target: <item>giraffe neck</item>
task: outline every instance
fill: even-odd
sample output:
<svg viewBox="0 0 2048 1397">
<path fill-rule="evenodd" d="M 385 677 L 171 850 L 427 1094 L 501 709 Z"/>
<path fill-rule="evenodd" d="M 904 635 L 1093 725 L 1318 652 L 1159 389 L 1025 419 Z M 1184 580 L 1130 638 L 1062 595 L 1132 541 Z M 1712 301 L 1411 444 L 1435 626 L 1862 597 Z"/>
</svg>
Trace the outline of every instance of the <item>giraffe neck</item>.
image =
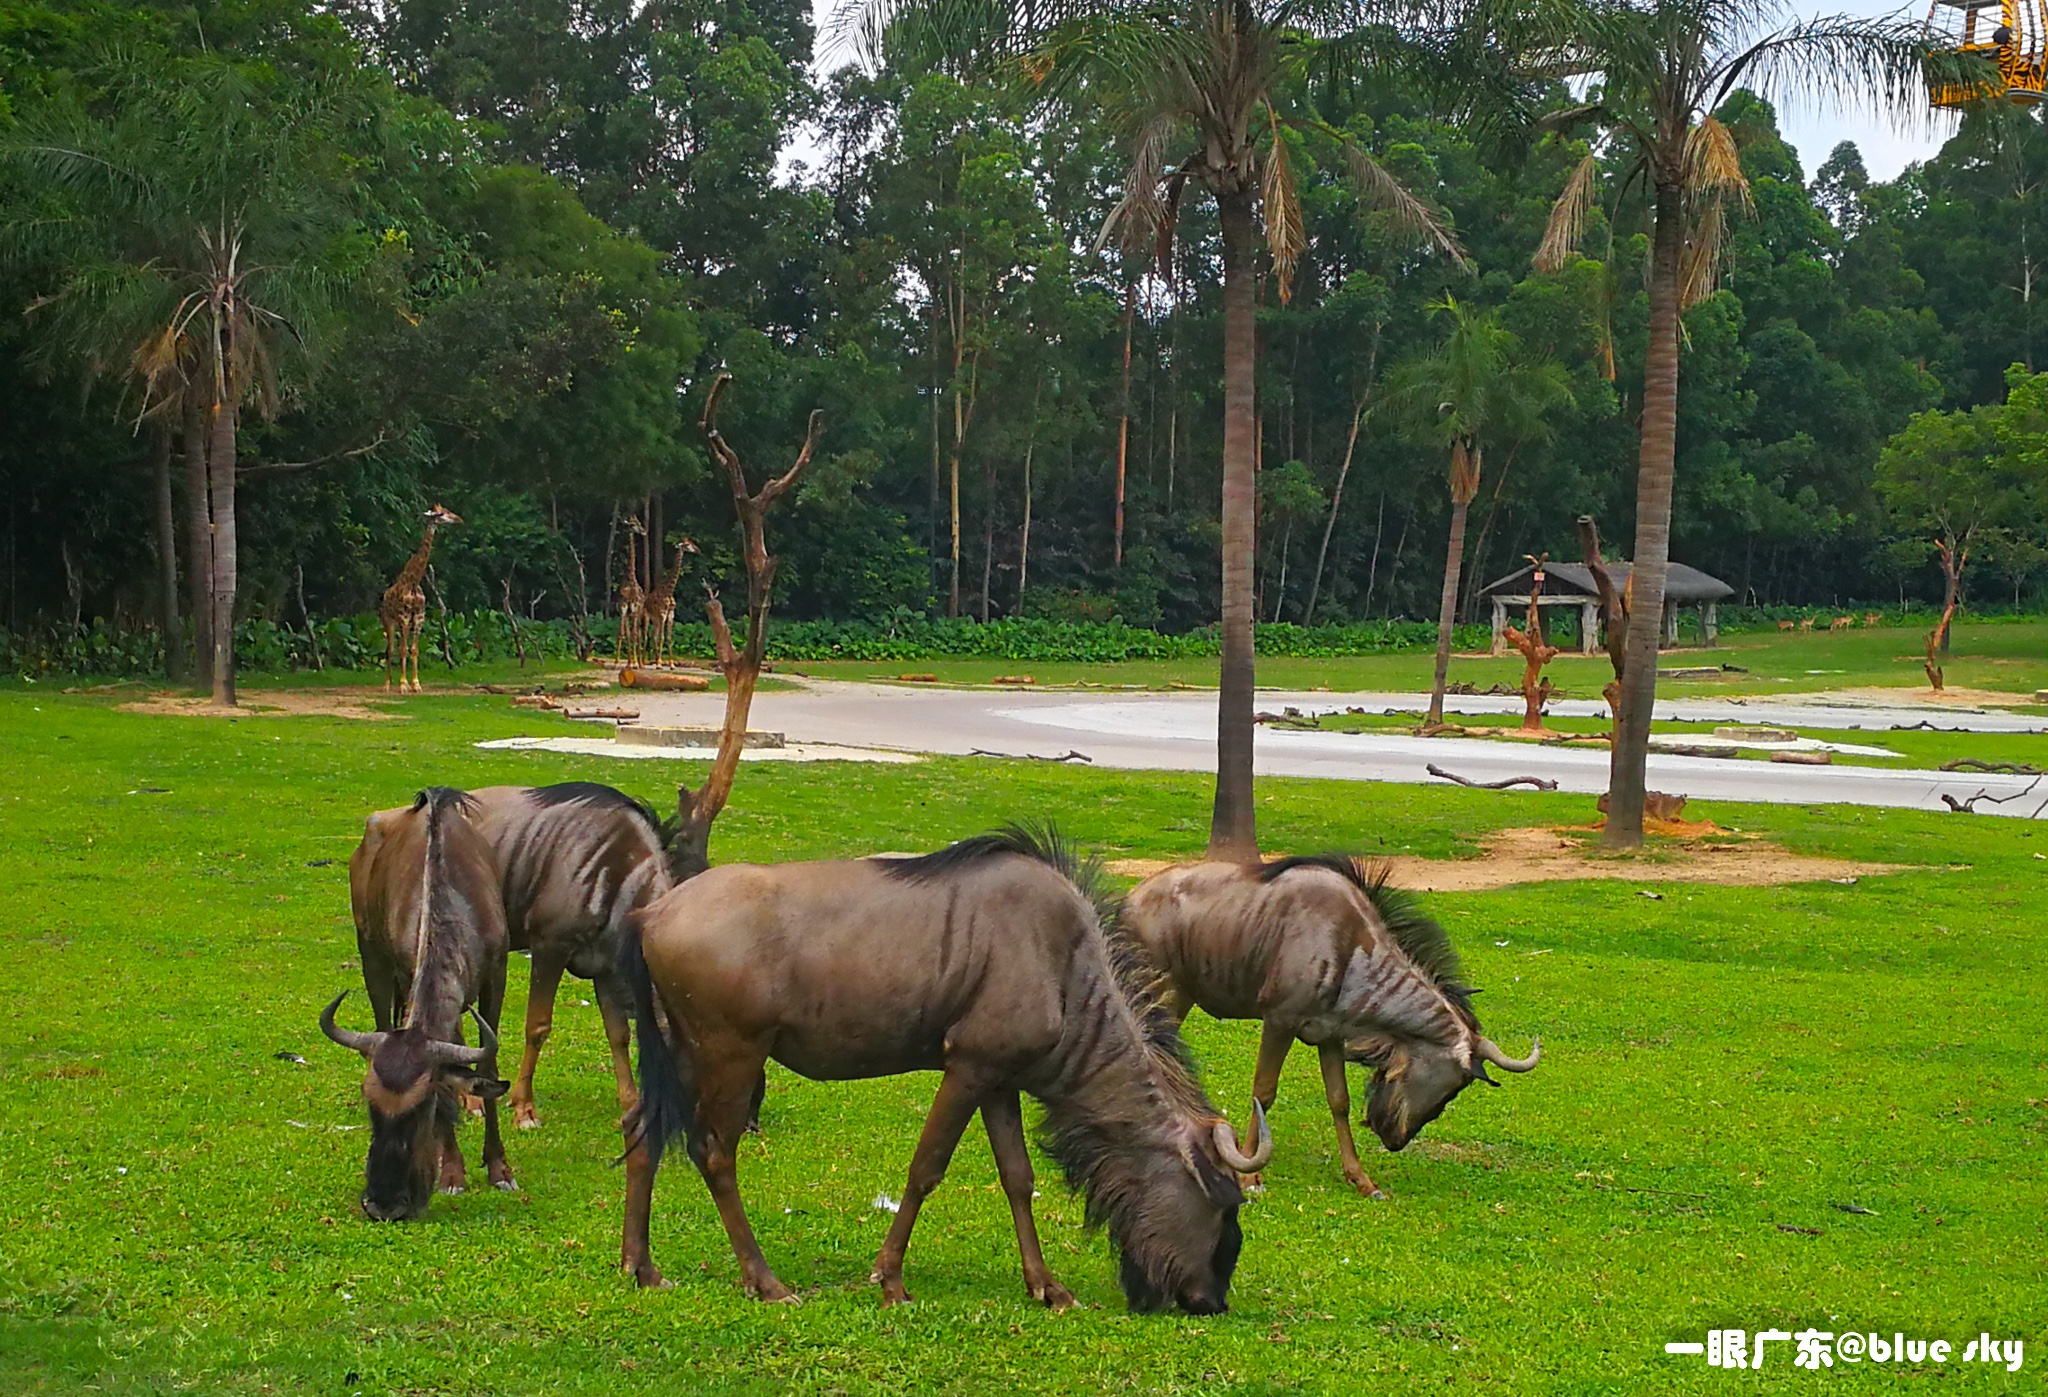
<svg viewBox="0 0 2048 1397">
<path fill-rule="evenodd" d="M 402 583 L 415 584 L 421 580 L 428 565 L 438 525 L 430 522 L 426 527 L 420 545 L 399 576 Z"/>
</svg>

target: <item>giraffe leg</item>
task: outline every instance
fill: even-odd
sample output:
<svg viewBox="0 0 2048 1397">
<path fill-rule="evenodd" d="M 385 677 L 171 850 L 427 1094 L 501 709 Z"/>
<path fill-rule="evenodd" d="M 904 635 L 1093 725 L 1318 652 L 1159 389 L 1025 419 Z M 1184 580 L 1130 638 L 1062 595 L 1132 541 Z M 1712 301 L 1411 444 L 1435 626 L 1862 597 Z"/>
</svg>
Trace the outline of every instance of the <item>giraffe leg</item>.
<svg viewBox="0 0 2048 1397">
<path fill-rule="evenodd" d="M 389 618 L 383 618 L 383 624 L 385 643 L 384 672 L 384 689 L 388 691 L 393 687 L 392 668 L 395 636 L 393 626 Z"/>
</svg>

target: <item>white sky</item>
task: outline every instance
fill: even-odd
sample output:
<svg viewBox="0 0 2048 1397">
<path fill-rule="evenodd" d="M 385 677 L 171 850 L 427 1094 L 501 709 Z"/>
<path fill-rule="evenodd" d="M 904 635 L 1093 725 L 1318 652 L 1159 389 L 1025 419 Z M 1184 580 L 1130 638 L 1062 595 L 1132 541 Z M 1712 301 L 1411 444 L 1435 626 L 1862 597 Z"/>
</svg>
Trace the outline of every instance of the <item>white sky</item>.
<svg viewBox="0 0 2048 1397">
<path fill-rule="evenodd" d="M 1797 151 L 1804 172 L 1809 179 L 1839 141 L 1852 140 L 1858 145 L 1872 180 L 1890 180 L 1910 163 L 1932 157 L 1955 128 L 1955 115 L 1928 110 L 1926 118 L 1901 129 L 1866 109 L 1816 104 L 1780 98 L 1778 123 L 1786 139 Z M 1786 0 L 1788 14 L 1804 16 L 1851 14 L 1873 17 L 1895 15 L 1915 24 L 1924 23 L 1927 12 L 1921 5 L 1900 9 L 1896 0 Z M 816 166 L 822 154 L 808 133 L 801 133 L 784 156 L 785 167 L 792 158 Z M 813 16 L 821 35 L 821 52 L 826 47 L 822 36 L 840 0 L 813 0 Z M 829 55 L 835 66 L 845 59 L 836 53 Z"/>
</svg>

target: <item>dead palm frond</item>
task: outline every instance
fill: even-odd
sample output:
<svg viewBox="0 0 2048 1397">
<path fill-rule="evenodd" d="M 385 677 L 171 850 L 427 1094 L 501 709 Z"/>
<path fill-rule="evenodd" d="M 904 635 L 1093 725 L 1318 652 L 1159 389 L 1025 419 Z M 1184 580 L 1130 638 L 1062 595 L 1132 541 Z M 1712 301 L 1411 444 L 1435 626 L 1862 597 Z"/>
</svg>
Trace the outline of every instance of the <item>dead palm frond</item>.
<svg viewBox="0 0 2048 1397">
<path fill-rule="evenodd" d="M 1539 271 L 1549 273 L 1560 271 L 1575 259 L 1594 200 L 1595 179 L 1598 171 L 1598 155 L 1589 153 L 1575 168 L 1551 210 L 1542 239 L 1534 256 L 1534 266 Z"/>
</svg>

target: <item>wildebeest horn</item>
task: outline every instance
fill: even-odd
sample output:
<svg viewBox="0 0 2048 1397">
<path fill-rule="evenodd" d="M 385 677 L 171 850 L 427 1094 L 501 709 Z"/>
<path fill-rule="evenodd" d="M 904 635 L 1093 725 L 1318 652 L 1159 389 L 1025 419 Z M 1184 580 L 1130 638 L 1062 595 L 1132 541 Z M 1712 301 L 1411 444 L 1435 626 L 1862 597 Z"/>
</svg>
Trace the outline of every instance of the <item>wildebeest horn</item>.
<svg viewBox="0 0 2048 1397">
<path fill-rule="evenodd" d="M 1499 1047 L 1489 1039 L 1480 1037 L 1477 1047 L 1478 1056 L 1486 1061 L 1507 1071 L 1520 1073 L 1532 1070 L 1541 1059 L 1540 1039 L 1532 1039 L 1532 1049 L 1530 1055 L 1522 1060 L 1506 1056 Z"/>
<path fill-rule="evenodd" d="M 350 991 L 344 990 L 329 1003 L 320 1015 L 319 1023 L 324 1035 L 334 1042 L 368 1057 L 374 1053 L 387 1036 L 381 1032 L 359 1032 L 340 1028 L 335 1021 L 336 1011 Z"/>
<path fill-rule="evenodd" d="M 1270 1160 L 1274 1143 L 1261 1103 L 1253 1099 L 1253 1149 L 1249 1155 L 1243 1152 L 1228 1122 L 1220 1120 L 1214 1125 L 1213 1142 L 1223 1162 L 1239 1173 L 1252 1173 L 1261 1169 Z"/>
<path fill-rule="evenodd" d="M 491 1056 L 495 1045 L 472 1047 L 436 1040 L 426 1043 L 426 1054 L 430 1061 L 440 1065 L 472 1067 L 478 1066 Z"/>
<path fill-rule="evenodd" d="M 499 1041 L 497 1033 L 481 1016 L 473 1004 L 468 1010 L 477 1027 L 479 1035 L 479 1044 L 488 1051 L 495 1052 Z"/>
</svg>

